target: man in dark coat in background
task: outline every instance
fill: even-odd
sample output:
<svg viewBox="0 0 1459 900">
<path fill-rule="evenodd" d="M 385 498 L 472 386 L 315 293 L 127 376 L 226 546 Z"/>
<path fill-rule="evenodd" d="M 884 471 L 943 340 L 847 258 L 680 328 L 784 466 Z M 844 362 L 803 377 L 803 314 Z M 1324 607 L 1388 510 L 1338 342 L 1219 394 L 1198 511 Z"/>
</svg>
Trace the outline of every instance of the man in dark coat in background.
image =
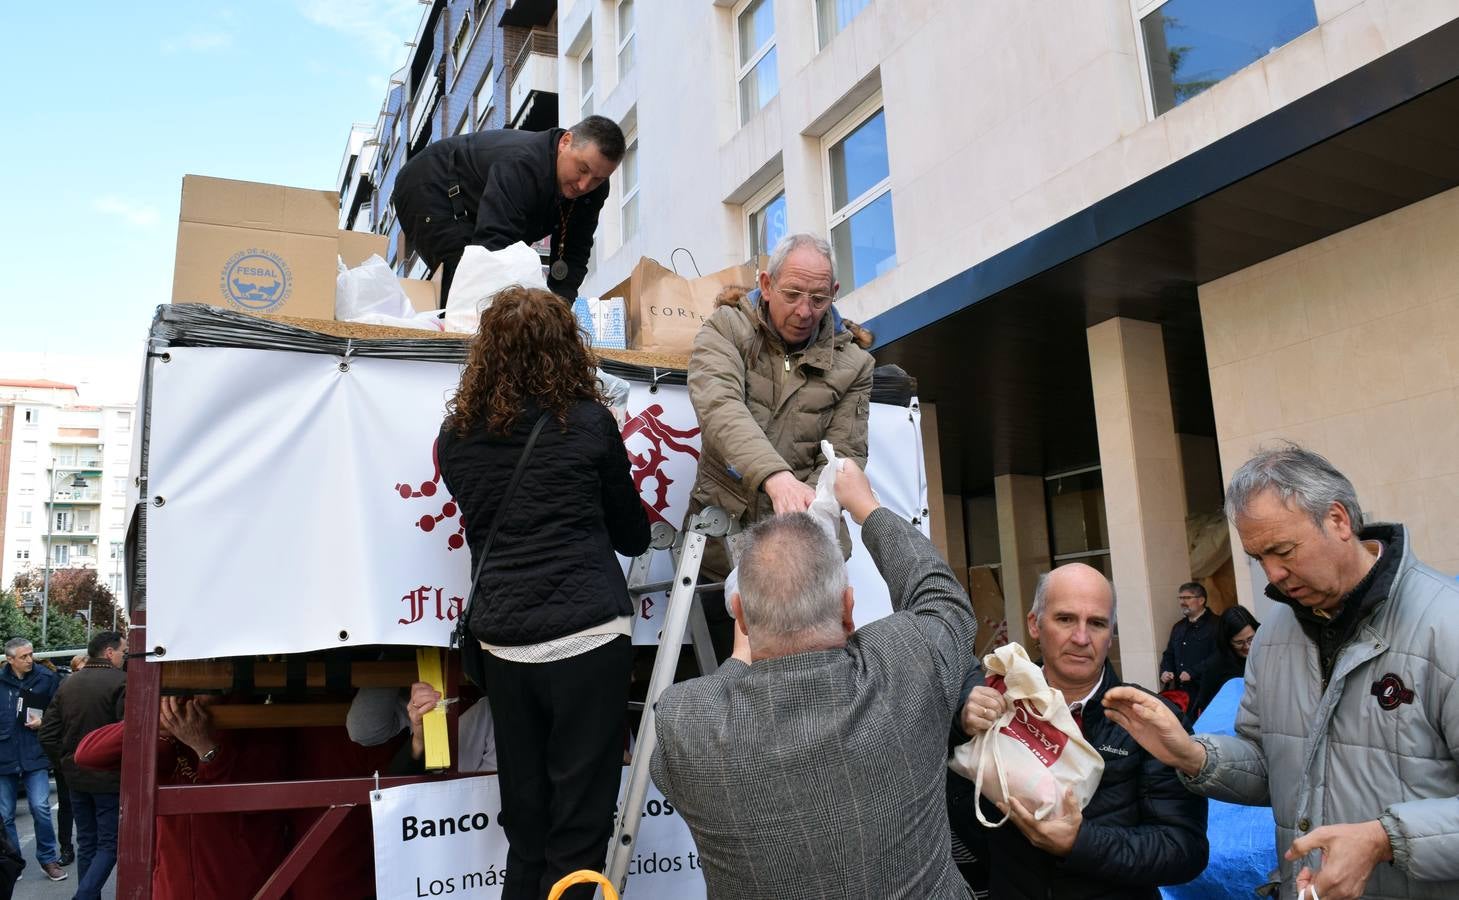
<svg viewBox="0 0 1459 900">
<path fill-rule="evenodd" d="M 443 307 L 466 245 L 479 245 L 490 251 L 501 250 L 519 241 L 529 244 L 551 235 L 548 288 L 571 303 L 586 275 L 599 213 L 609 191 L 608 180 L 625 155 L 625 139 L 619 126 L 607 118 L 591 115 L 570 129 L 528 132 L 511 129 L 480 131 L 434 141 L 410 159 L 398 173 L 391 199 L 406 239 L 431 270 L 443 265 L 440 299 Z"/>
</svg>

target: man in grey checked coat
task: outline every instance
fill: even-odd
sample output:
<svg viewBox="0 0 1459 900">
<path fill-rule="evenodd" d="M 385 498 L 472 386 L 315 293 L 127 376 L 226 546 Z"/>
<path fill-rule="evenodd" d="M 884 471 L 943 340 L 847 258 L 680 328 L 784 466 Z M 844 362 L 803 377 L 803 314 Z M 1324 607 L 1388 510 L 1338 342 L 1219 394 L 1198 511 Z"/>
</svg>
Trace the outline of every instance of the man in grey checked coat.
<svg viewBox="0 0 1459 900">
<path fill-rule="evenodd" d="M 910 524 L 878 504 L 861 469 L 847 461 L 836 479 L 837 499 L 862 529 L 862 540 L 889 587 L 896 613 L 857 630 L 852 623 L 853 598 L 839 548 L 808 514 L 796 513 L 765 520 L 751 531 L 739 565 L 739 592 L 731 600 L 737 619 L 737 651 L 715 673 L 671 686 L 656 706 L 658 743 L 651 766 L 654 781 L 687 822 L 700 851 L 709 898 L 856 898 L 938 900 L 971 896 L 951 858 L 944 785 L 948 727 L 960 706 L 963 676 L 972 663 L 976 627 L 967 596 L 927 539 Z"/>
</svg>

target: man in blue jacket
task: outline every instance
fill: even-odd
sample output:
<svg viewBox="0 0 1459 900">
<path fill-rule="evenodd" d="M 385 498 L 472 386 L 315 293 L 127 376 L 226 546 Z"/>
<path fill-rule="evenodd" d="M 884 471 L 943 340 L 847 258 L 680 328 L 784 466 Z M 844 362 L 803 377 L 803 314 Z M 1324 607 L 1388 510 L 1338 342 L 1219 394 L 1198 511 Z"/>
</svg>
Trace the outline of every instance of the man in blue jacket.
<svg viewBox="0 0 1459 900">
<path fill-rule="evenodd" d="M 35 831 L 37 859 L 44 873 L 52 881 L 64 880 L 68 874 L 59 864 L 59 850 L 52 822 L 49 798 L 49 761 L 42 749 L 38 736 L 43 711 L 49 704 L 59 685 L 59 676 L 48 668 L 36 665 L 31 642 L 18 636 L 4 643 L 6 662 L 0 669 L 0 812 L 12 845 L 19 849 L 20 843 L 15 824 L 15 812 L 19 785 L 24 782 Z"/>
</svg>

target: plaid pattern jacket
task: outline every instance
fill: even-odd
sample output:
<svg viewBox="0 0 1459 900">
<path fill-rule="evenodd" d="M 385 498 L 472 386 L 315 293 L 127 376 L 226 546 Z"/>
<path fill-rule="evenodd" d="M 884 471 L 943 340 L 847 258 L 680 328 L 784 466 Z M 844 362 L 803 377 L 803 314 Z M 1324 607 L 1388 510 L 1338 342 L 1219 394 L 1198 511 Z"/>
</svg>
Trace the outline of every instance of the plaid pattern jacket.
<svg viewBox="0 0 1459 900">
<path fill-rule="evenodd" d="M 653 780 L 688 823 L 697 845 L 710 898 L 854 898 L 938 900 L 971 896 L 952 861 L 945 795 L 947 733 L 960 702 L 963 676 L 973 663 L 975 624 L 968 598 L 928 540 L 910 524 L 883 507 L 864 522 L 862 540 L 889 586 L 895 613 L 857 630 L 842 649 L 801 653 L 745 665 L 731 658 L 713 674 L 669 687 L 656 705 L 658 743 L 651 764 Z"/>
</svg>

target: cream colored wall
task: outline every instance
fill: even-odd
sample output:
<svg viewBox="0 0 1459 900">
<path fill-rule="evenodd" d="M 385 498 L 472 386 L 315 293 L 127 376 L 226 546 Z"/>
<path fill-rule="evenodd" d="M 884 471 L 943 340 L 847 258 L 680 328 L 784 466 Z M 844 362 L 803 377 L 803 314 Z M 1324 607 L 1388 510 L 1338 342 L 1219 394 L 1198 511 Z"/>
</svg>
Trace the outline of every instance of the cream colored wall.
<svg viewBox="0 0 1459 900">
<path fill-rule="evenodd" d="M 868 319 L 1459 15 L 1459 0 L 1314 0 L 1320 26 L 1166 114 L 1152 119 L 1147 111 L 1130 0 L 1044 0 L 1038 3 L 985 3 L 966 0 L 875 0 L 823 49 L 817 50 L 811 0 L 774 0 L 780 94 L 741 128 L 736 112 L 732 0 L 637 5 L 637 66 L 620 84 L 615 69 L 614 4 L 608 0 L 565 0 L 558 7 L 562 125 L 575 121 L 579 98 L 575 60 L 590 33 L 595 52 L 597 111 L 618 119 L 633 114 L 640 141 L 640 234 L 624 245 L 618 221 L 618 187 L 605 209 L 585 293 L 603 290 L 623 280 L 641 254 L 665 261 L 676 246 L 690 247 L 705 272 L 747 257 L 743 204 L 769 179 L 783 176 L 791 229 L 827 231 L 823 137 L 865 97 L 880 92 L 886 113 L 898 266 L 843 298 L 839 306 L 852 319 Z"/>
<path fill-rule="evenodd" d="M 1459 189 L 1455 189 L 1200 287 L 1200 300 L 1223 475 L 1227 479 L 1258 445 L 1290 439 L 1323 453 L 1353 481 L 1368 519 L 1403 521 L 1411 530 L 1413 548 L 1423 560 L 1450 574 L 1459 572 Z M 1243 603 L 1250 604 L 1250 586 L 1238 578 Z"/>
</svg>

